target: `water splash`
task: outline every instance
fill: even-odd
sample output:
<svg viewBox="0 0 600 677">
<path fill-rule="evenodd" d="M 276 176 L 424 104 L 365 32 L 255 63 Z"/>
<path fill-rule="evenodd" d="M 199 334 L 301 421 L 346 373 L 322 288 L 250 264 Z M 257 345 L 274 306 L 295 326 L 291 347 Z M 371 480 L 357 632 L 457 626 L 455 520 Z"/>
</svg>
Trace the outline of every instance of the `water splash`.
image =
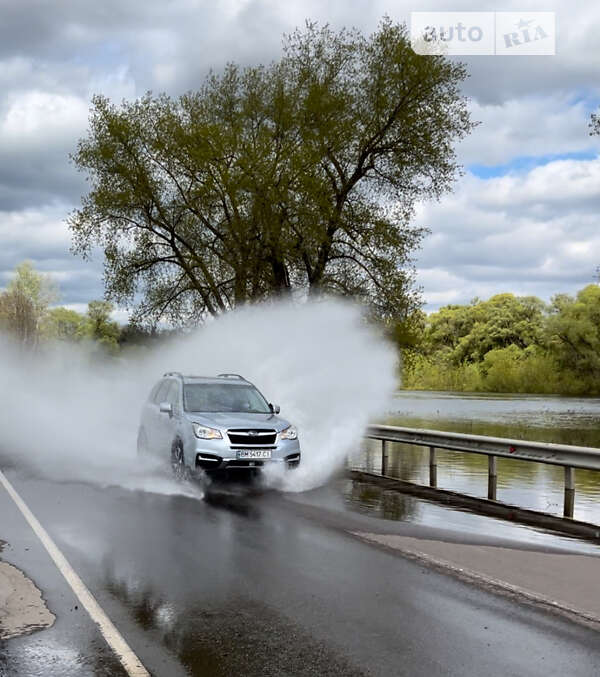
<svg viewBox="0 0 600 677">
<path fill-rule="evenodd" d="M 167 463 L 141 467 L 136 456 L 135 443 L 140 410 L 153 384 L 167 370 L 206 375 L 237 371 L 256 384 L 269 400 L 281 404 L 283 416 L 299 427 L 303 458 L 300 468 L 279 477 L 268 475 L 266 480 L 284 490 L 299 491 L 321 485 L 343 465 L 346 455 L 357 446 L 367 422 L 385 411 L 396 385 L 396 353 L 367 322 L 356 305 L 329 300 L 301 305 L 283 302 L 247 307 L 226 314 L 182 338 L 167 343 L 140 356 L 127 356 L 112 361 L 92 359 L 89 347 L 54 345 L 33 356 L 16 350 L 7 342 L 0 344 L 0 415 L 3 455 L 55 479 L 78 480 L 160 493 L 199 493 L 195 489 L 178 485 L 169 478 Z"/>
</svg>

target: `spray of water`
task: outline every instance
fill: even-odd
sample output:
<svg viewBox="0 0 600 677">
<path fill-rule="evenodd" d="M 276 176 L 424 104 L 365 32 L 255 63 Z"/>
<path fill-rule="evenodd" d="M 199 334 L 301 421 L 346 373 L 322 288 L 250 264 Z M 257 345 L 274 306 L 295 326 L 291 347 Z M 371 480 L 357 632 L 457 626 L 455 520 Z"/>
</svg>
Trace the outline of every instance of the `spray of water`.
<svg viewBox="0 0 600 677">
<path fill-rule="evenodd" d="M 199 489 L 176 484 L 168 475 L 167 456 L 150 467 L 137 459 L 135 445 L 140 408 L 153 384 L 166 371 L 175 370 L 193 374 L 211 375 L 226 371 L 240 373 L 257 385 L 269 400 L 281 405 L 283 416 L 299 427 L 303 460 L 297 471 L 266 479 L 285 491 L 301 491 L 321 485 L 342 466 L 348 453 L 357 448 L 366 423 L 383 412 L 396 385 L 395 351 L 364 321 L 359 308 L 336 300 L 301 305 L 285 303 L 248 307 L 226 314 L 193 333 L 140 356 L 110 362 L 94 360 L 86 348 L 53 346 L 33 356 L 14 349 L 8 342 L 0 343 L 0 420 L 1 424 L 0 455 L 55 479 L 85 481 L 155 492 L 200 495 Z"/>
</svg>

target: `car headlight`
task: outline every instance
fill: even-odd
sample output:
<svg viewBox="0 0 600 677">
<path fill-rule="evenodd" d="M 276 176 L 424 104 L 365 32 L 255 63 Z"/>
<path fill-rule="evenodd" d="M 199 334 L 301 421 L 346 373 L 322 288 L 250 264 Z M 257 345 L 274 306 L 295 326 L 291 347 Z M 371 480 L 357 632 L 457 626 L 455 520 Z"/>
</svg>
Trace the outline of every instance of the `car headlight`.
<svg viewBox="0 0 600 677">
<path fill-rule="evenodd" d="M 222 439 L 222 435 L 220 430 L 207 427 L 197 423 L 192 423 L 193 428 L 195 436 L 200 439 Z"/>
<path fill-rule="evenodd" d="M 286 439 L 293 440 L 297 439 L 298 435 L 296 427 L 292 425 L 280 432 L 280 439 Z"/>
</svg>

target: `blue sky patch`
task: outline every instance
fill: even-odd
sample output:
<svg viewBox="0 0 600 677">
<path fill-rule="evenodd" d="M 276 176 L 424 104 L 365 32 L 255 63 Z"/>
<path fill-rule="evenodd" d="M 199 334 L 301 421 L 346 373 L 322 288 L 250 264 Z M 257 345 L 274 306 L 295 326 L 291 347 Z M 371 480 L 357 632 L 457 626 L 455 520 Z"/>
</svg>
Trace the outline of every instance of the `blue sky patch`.
<svg viewBox="0 0 600 677">
<path fill-rule="evenodd" d="M 520 156 L 512 159 L 507 163 L 497 165 L 471 164 L 466 166 L 467 171 L 476 176 L 485 179 L 499 177 L 509 174 L 521 173 L 525 173 L 539 166 L 542 166 L 558 160 L 567 160 L 571 159 L 580 160 L 592 160 L 599 156 L 596 150 L 590 150 L 566 153 L 555 154 L 551 154 L 540 156 Z"/>
</svg>

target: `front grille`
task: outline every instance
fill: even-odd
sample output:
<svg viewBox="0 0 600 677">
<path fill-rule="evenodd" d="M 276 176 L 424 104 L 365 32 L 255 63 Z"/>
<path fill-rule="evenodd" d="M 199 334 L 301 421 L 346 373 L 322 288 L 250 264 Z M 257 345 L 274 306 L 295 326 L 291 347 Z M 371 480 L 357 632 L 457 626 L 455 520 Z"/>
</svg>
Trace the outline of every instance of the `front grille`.
<svg viewBox="0 0 600 677">
<path fill-rule="evenodd" d="M 275 444 L 277 432 L 272 429 L 230 429 L 227 433 L 232 447 L 237 447 L 241 446 L 248 447 L 260 447 L 271 446 Z"/>
</svg>

